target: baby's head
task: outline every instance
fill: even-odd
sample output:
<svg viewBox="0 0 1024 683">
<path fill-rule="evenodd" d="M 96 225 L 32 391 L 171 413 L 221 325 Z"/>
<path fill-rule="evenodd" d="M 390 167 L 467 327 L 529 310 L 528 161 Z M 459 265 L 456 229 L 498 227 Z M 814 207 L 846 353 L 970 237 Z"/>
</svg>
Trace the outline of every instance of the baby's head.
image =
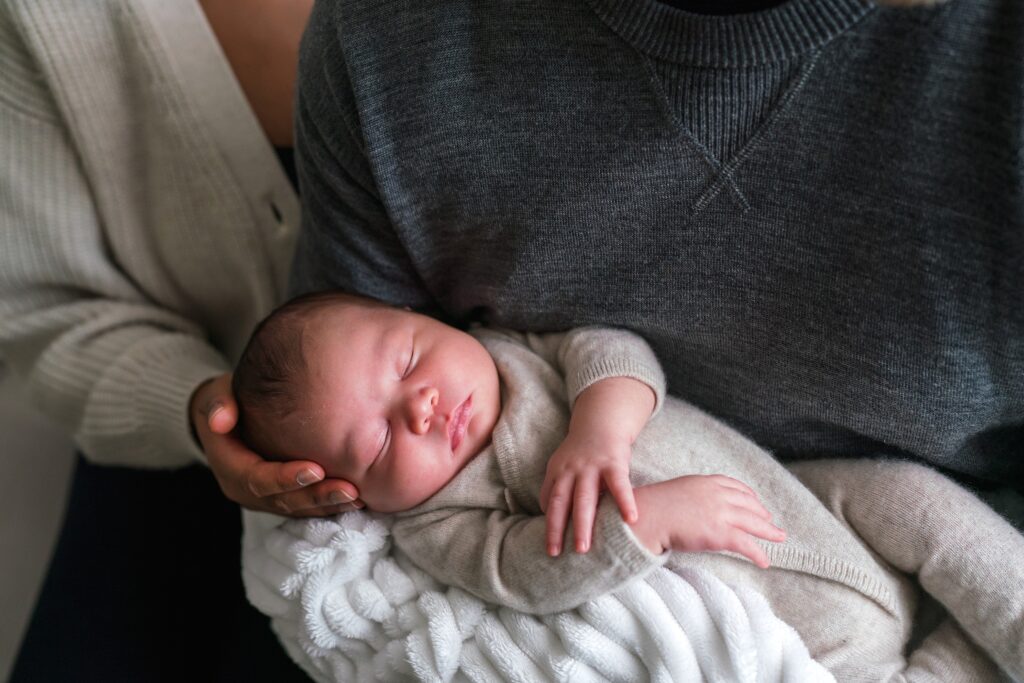
<svg viewBox="0 0 1024 683">
<path fill-rule="evenodd" d="M 488 444 L 501 407 L 495 363 L 481 344 L 468 334 L 429 317 L 338 291 L 301 296 L 277 309 L 257 327 L 235 371 L 232 386 L 239 405 L 239 430 L 247 446 L 273 460 L 307 459 L 320 463 L 328 477 L 339 477 L 354 483 L 368 508 L 389 513 L 414 507 L 441 489 L 468 462 Z"/>
</svg>

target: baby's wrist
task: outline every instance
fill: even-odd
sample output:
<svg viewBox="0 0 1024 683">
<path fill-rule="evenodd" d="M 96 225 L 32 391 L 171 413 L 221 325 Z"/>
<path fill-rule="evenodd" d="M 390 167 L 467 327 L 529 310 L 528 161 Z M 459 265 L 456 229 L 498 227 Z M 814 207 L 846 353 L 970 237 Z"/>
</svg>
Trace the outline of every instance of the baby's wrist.
<svg viewBox="0 0 1024 683">
<path fill-rule="evenodd" d="M 654 486 L 645 486 L 634 489 L 634 494 L 638 512 L 638 520 L 629 527 L 639 542 L 647 548 L 652 554 L 660 555 L 669 549 L 662 517 L 659 513 L 658 496 Z"/>
<path fill-rule="evenodd" d="M 567 437 L 582 444 L 586 444 L 592 447 L 630 447 L 634 441 L 632 432 L 616 422 L 594 419 L 581 419 L 571 421 Z"/>
</svg>

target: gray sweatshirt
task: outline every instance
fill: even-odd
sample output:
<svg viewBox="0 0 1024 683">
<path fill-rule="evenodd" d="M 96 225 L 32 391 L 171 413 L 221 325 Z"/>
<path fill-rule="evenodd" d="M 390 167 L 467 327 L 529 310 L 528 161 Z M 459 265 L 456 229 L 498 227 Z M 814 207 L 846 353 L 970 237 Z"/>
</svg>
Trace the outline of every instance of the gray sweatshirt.
<svg viewBox="0 0 1024 683">
<path fill-rule="evenodd" d="M 292 289 L 343 288 L 503 328 L 544 332 L 596 324 L 635 329 L 650 342 L 665 369 L 669 387 L 779 455 L 905 456 L 1001 481 L 1022 481 L 1024 425 L 1024 184 L 1020 160 L 1024 128 L 1024 4 L 1017 0 L 956 0 L 930 8 L 881 8 L 865 0 L 792 0 L 768 11 L 715 18 L 684 13 L 652 0 L 523 1 L 495 3 L 426 0 L 411 5 L 361 1 L 319 2 L 304 40 L 298 89 L 297 142 L 304 215 Z"/>
</svg>

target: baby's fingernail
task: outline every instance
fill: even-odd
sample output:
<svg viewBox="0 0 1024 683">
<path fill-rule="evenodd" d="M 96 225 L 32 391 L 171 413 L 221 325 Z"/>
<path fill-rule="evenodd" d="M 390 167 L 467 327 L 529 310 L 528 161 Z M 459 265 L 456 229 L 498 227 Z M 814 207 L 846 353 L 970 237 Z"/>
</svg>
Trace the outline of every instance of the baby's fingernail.
<svg viewBox="0 0 1024 683">
<path fill-rule="evenodd" d="M 215 400 L 208 404 L 206 412 L 209 419 L 211 419 L 218 412 L 224 408 L 224 404 L 220 400 Z"/>
<path fill-rule="evenodd" d="M 332 491 L 329 495 L 329 499 L 332 504 L 339 504 L 348 503 L 354 500 L 352 497 L 343 491 Z"/>
<path fill-rule="evenodd" d="M 299 472 L 295 479 L 300 486 L 307 486 L 321 480 L 321 477 L 313 471 L 309 469 L 304 469 Z"/>
<path fill-rule="evenodd" d="M 577 553 L 586 553 L 589 548 L 589 544 L 585 542 L 581 541 L 577 543 Z"/>
<path fill-rule="evenodd" d="M 549 556 L 553 557 L 557 557 L 559 553 L 559 549 L 557 545 L 552 544 L 548 546 L 548 552 Z"/>
</svg>

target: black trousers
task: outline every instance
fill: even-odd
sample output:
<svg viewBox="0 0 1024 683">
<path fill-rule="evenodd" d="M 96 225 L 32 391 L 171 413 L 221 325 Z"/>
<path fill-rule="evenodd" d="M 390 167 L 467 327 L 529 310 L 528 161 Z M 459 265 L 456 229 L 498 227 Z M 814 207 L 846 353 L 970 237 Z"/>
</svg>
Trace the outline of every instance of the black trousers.
<svg viewBox="0 0 1024 683">
<path fill-rule="evenodd" d="M 269 628 L 269 621 L 246 602 L 240 576 L 240 510 L 222 495 L 211 473 L 199 465 L 176 471 L 152 471 L 94 466 L 78 457 L 65 522 L 36 607 L 12 673 L 11 683 L 214 681 L 290 682 L 310 680 L 287 656 Z"/>
</svg>

